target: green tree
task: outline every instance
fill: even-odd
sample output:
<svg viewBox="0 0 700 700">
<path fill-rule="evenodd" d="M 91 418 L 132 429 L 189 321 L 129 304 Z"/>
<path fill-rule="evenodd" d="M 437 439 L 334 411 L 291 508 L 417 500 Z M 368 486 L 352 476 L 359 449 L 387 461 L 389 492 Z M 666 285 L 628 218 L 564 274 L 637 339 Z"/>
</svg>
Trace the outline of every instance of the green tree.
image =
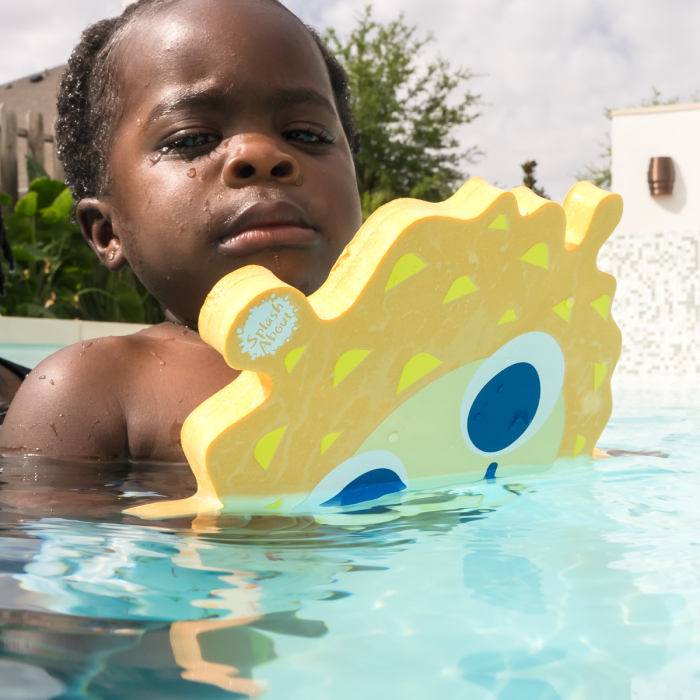
<svg viewBox="0 0 700 700">
<path fill-rule="evenodd" d="M 163 313 L 159 303 L 147 291 L 129 268 L 115 274 L 100 265 L 72 218 L 73 200 L 64 182 L 50 179 L 36 162 L 29 159 L 28 171 L 33 178 L 27 194 L 17 202 L 12 213 L 4 217 L 16 269 L 11 274 L 8 260 L 2 260 L 6 281 L 6 296 L 0 298 L 0 315 L 142 323 L 155 323 L 163 320 Z M 0 205 L 10 206 L 13 200 L 7 195 L 0 192 Z"/>
<path fill-rule="evenodd" d="M 452 70 L 445 58 L 426 58 L 426 46 L 434 39 L 430 35 L 421 39 L 416 36 L 416 28 L 406 24 L 402 14 L 397 20 L 384 24 L 374 21 L 369 5 L 359 17 L 356 25 L 345 41 L 333 30 L 328 30 L 324 38 L 344 66 L 348 74 L 354 112 L 361 140 L 361 149 L 355 160 L 356 170 L 364 217 L 389 200 L 400 197 L 414 197 L 432 201 L 440 201 L 451 195 L 466 178 L 462 166 L 479 154 L 477 149 L 460 150 L 455 130 L 481 116 L 475 109 L 481 97 L 462 87 L 476 75 L 466 69 Z"/>
<path fill-rule="evenodd" d="M 523 185 L 532 190 L 532 192 L 541 197 L 549 199 L 543 187 L 537 185 L 536 172 L 537 162 L 534 160 L 528 160 L 520 166 L 523 172 Z"/>
<path fill-rule="evenodd" d="M 603 141 L 596 141 L 602 149 L 597 163 L 590 163 L 585 166 L 575 176 L 577 180 L 588 180 L 597 186 L 606 189 L 610 189 L 612 185 L 611 168 L 612 149 L 610 132 L 608 131 Z M 677 104 L 681 98 L 677 96 L 665 98 L 656 87 L 651 87 L 652 93 L 650 98 L 643 99 L 637 107 L 646 107 Z M 611 108 L 604 108 L 604 115 L 609 120 L 613 117 Z M 691 101 L 700 101 L 700 93 L 696 92 L 690 97 Z"/>
</svg>

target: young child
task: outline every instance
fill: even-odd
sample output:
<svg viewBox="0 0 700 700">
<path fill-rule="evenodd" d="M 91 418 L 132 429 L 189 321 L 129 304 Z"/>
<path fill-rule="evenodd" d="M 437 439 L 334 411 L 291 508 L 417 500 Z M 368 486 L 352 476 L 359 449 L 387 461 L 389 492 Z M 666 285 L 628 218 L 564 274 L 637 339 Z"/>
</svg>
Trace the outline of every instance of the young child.
<svg viewBox="0 0 700 700">
<path fill-rule="evenodd" d="M 102 263 L 115 272 L 129 265 L 166 309 L 166 322 L 131 336 L 106 338 L 71 346 L 48 358 L 27 377 L 13 402 L 0 435 L 0 453 L 84 460 L 183 462 L 179 431 L 189 412 L 238 376 L 197 334 L 197 315 L 209 291 L 225 274 L 251 263 L 264 266 L 308 295 L 317 289 L 362 222 L 352 156 L 358 140 L 349 106 L 346 74 L 316 34 L 276 0 L 140 0 L 118 17 L 89 26 L 72 55 L 59 92 L 57 136 L 68 183 L 77 202 L 77 216 L 84 235 Z"/>
</svg>

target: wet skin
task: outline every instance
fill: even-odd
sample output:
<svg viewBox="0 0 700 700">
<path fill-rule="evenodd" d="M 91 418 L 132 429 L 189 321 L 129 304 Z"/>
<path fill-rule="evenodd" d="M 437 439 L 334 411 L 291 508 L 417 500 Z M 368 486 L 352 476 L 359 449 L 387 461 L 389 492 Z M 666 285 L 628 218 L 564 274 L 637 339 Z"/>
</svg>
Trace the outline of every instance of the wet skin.
<svg viewBox="0 0 700 700">
<path fill-rule="evenodd" d="M 307 294 L 317 290 L 362 222 L 351 153 L 340 123 L 324 61 L 312 38 L 291 14 L 266 3 L 243 0 L 204 0 L 196 3 L 180 3 L 151 19 L 136 22 L 121 41 L 115 67 L 123 113 L 116 127 L 110 153 L 110 178 L 101 197 L 79 202 L 78 216 L 83 232 L 103 264 L 116 272 L 129 264 L 175 320 L 193 327 L 206 295 L 221 277 L 248 264 L 262 265 Z M 238 376 L 194 331 L 169 322 L 125 338 L 108 338 L 67 348 L 46 360 L 23 382 L 0 433 L 0 453 L 46 455 L 54 458 L 184 462 L 178 434 L 183 421 L 194 408 Z"/>
</svg>

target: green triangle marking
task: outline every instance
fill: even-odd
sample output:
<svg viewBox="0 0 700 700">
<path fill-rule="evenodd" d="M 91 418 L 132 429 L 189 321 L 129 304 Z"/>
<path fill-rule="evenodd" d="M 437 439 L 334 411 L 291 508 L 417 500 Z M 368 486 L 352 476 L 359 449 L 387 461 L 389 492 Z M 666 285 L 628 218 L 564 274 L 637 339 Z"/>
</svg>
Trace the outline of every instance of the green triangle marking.
<svg viewBox="0 0 700 700">
<path fill-rule="evenodd" d="M 403 256 L 395 263 L 386 285 L 385 292 L 396 286 L 426 267 L 428 265 L 419 257 L 413 253 L 408 253 Z"/>
<path fill-rule="evenodd" d="M 594 391 L 597 391 L 598 388 L 607 375 L 608 370 L 606 365 L 597 363 L 594 363 Z"/>
<path fill-rule="evenodd" d="M 475 283 L 467 276 L 463 276 L 456 279 L 451 285 L 445 297 L 441 303 L 444 304 L 479 290 Z"/>
<path fill-rule="evenodd" d="M 509 230 L 507 216 L 502 214 L 496 217 L 491 223 L 488 227 L 489 230 L 502 230 L 506 231 Z"/>
<path fill-rule="evenodd" d="M 302 346 L 291 351 L 285 356 L 284 363 L 288 373 L 291 373 L 297 363 L 307 348 L 309 346 Z"/>
<path fill-rule="evenodd" d="M 551 308 L 554 313 L 555 313 L 568 323 L 569 323 L 571 316 L 572 310 L 574 303 L 573 297 L 563 301 Z"/>
<path fill-rule="evenodd" d="M 397 395 L 414 383 L 438 367 L 443 362 L 426 352 L 416 355 L 407 362 L 403 369 L 397 389 L 396 393 Z"/>
<path fill-rule="evenodd" d="M 335 441 L 341 435 L 342 431 L 338 432 L 330 433 L 323 437 L 321 441 L 320 448 L 321 454 L 324 454 Z"/>
<path fill-rule="evenodd" d="M 334 388 L 364 360 L 374 350 L 370 349 L 352 349 L 342 354 L 336 363 L 334 374 L 334 379 L 333 384 Z"/>
<path fill-rule="evenodd" d="M 590 303 L 591 305 L 601 317 L 606 321 L 610 310 L 611 300 L 608 295 L 604 295 Z"/>
<path fill-rule="evenodd" d="M 522 261 L 548 270 L 548 247 L 546 243 L 541 242 L 536 244 L 525 253 L 520 259 Z"/>
<path fill-rule="evenodd" d="M 267 469 L 288 426 L 283 426 L 263 436 L 257 443 L 254 449 L 254 456 L 263 469 Z"/>
<path fill-rule="evenodd" d="M 514 310 L 510 309 L 503 314 L 497 325 L 503 324 L 517 320 L 517 316 Z"/>
</svg>

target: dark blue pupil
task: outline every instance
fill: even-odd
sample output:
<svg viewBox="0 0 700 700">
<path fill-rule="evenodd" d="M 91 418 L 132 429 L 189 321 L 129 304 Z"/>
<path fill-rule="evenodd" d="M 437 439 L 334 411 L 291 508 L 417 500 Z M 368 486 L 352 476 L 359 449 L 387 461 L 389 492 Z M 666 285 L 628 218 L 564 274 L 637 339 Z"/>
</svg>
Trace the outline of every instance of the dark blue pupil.
<svg viewBox="0 0 700 700">
<path fill-rule="evenodd" d="M 355 479 L 342 489 L 336 496 L 320 505 L 326 507 L 336 507 L 347 506 L 379 498 L 382 496 L 403 490 L 407 487 L 400 478 L 393 470 L 381 468 L 369 471 Z"/>
<path fill-rule="evenodd" d="M 468 416 L 467 425 L 468 434 L 475 447 L 484 452 L 495 452 L 505 449 L 516 441 L 525 431 L 534 419 L 539 404 L 541 389 L 539 377 L 535 368 L 530 363 L 518 363 L 510 366 L 493 377 L 480 391 L 473 403 Z"/>
</svg>

